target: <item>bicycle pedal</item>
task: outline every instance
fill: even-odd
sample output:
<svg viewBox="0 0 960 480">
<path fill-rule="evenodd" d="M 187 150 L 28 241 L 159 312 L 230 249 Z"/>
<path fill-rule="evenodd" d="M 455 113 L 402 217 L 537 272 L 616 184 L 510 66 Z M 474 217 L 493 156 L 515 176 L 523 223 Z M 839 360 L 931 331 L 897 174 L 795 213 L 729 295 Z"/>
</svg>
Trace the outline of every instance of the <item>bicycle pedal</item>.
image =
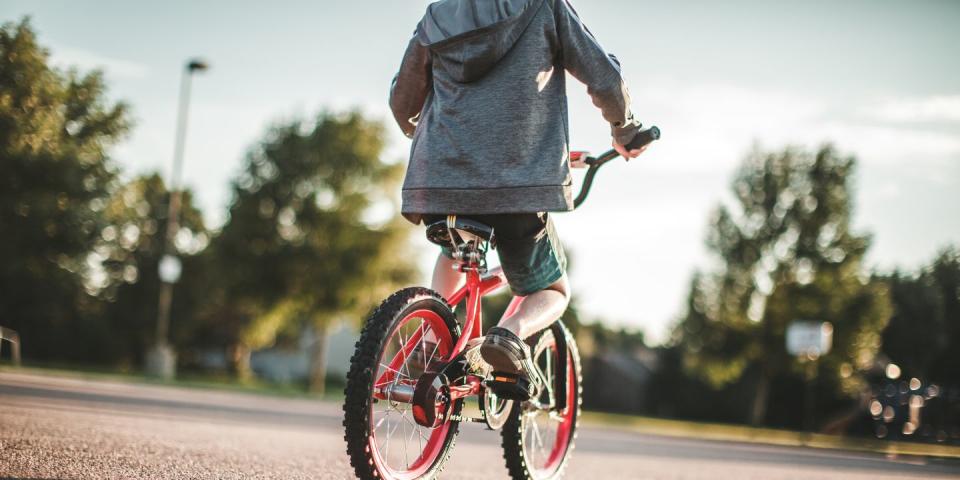
<svg viewBox="0 0 960 480">
<path fill-rule="evenodd" d="M 485 386 L 500 398 L 510 400 L 518 400 L 525 401 L 531 399 L 534 393 L 534 387 L 527 377 L 521 375 L 498 372 L 493 372 L 492 377 L 484 382 Z"/>
</svg>

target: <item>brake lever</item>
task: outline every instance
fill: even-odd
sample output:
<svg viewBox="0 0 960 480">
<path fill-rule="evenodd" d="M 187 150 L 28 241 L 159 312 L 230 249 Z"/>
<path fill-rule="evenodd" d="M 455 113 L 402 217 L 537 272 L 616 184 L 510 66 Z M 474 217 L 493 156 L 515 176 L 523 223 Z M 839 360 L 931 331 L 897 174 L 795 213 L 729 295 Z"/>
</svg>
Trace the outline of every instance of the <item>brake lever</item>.
<svg viewBox="0 0 960 480">
<path fill-rule="evenodd" d="M 576 169 L 581 169 L 589 167 L 591 164 L 589 160 L 593 158 L 589 156 L 589 152 L 583 151 L 574 151 L 570 153 L 570 167 Z"/>
</svg>

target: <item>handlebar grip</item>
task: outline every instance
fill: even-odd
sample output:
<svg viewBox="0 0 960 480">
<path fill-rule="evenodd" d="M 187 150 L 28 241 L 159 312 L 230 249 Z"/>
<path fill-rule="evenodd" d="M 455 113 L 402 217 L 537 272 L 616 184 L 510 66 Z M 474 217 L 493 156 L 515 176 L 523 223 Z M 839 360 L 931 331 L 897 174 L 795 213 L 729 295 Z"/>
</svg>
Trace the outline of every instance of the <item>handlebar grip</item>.
<svg viewBox="0 0 960 480">
<path fill-rule="evenodd" d="M 632 150 L 639 149 L 659 139 L 661 135 L 660 128 L 653 126 L 648 128 L 640 130 L 629 144 L 625 145 L 626 150 Z"/>
</svg>

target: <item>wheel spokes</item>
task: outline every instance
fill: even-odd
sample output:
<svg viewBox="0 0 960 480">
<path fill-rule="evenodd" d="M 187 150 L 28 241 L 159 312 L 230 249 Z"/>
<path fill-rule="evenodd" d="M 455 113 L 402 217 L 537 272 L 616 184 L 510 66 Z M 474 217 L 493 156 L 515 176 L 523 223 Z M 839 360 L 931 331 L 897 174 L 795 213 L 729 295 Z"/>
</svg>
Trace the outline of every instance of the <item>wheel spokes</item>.
<svg viewBox="0 0 960 480">
<path fill-rule="evenodd" d="M 555 467 L 558 456 L 556 450 L 560 448 L 565 448 L 566 440 L 558 438 L 564 430 L 560 427 L 571 419 L 552 410 L 543 410 L 530 404 L 530 410 L 524 411 L 522 419 L 522 433 L 523 447 L 531 467 L 537 470 L 548 470 Z M 554 391 L 556 375 L 567 375 L 572 365 L 568 365 L 568 371 L 558 372 L 559 357 L 556 345 L 552 337 L 545 341 L 549 343 L 535 352 L 535 367 L 540 369 L 550 391 L 554 395 L 568 395 L 568 391 Z"/>
<path fill-rule="evenodd" d="M 390 388 L 399 384 L 413 387 L 429 365 L 443 357 L 443 353 L 449 349 L 450 338 L 438 332 L 437 319 L 426 316 L 412 315 L 401 323 L 387 340 L 378 365 L 374 392 L 382 392 L 384 387 Z M 444 435 L 443 431 L 423 427 L 413 419 L 411 404 L 392 401 L 385 394 L 387 407 L 381 409 L 371 406 L 371 434 L 373 438 L 372 446 L 376 448 L 385 467 L 396 474 L 407 474 L 419 471 L 436 451 L 436 435 Z M 392 445 L 399 442 L 404 445 Z M 441 349 L 441 342 L 446 346 Z M 422 360 L 422 366 L 417 364 Z"/>
</svg>

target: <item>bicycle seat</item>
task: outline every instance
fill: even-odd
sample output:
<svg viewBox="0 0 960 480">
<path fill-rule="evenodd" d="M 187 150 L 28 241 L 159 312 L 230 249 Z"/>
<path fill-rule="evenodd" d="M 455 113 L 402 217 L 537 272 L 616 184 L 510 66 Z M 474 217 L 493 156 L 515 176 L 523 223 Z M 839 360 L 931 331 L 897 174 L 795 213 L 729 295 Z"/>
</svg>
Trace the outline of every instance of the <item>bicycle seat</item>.
<svg viewBox="0 0 960 480">
<path fill-rule="evenodd" d="M 459 216 L 453 216 L 453 224 L 448 226 L 448 217 L 427 224 L 426 233 L 427 239 L 433 243 L 442 246 L 451 246 L 451 241 L 449 227 L 472 236 L 478 237 L 484 241 L 489 242 L 491 247 L 495 247 L 495 242 L 494 229 L 487 225 L 472 219 Z"/>
</svg>

